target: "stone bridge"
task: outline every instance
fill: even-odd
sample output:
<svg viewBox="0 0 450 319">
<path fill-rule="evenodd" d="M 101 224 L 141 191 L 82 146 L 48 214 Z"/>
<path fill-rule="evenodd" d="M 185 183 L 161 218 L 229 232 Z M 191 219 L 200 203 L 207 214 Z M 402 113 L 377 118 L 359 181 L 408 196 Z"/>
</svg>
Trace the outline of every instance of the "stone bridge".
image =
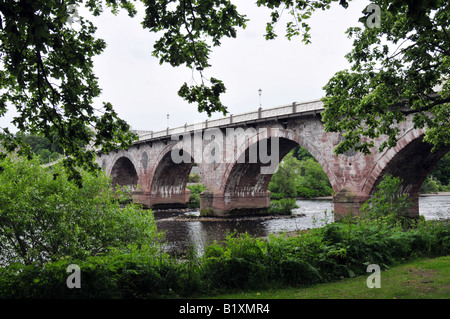
<svg viewBox="0 0 450 319">
<path fill-rule="evenodd" d="M 423 141 L 424 130 L 415 129 L 411 120 L 399 124 L 400 132 L 397 146 L 382 152 L 377 151 L 384 138 L 378 138 L 370 156 L 351 151 L 336 157 L 333 150 L 342 138 L 341 134 L 325 132 L 321 117 L 323 102 L 315 100 L 267 109 L 260 108 L 256 111 L 166 130 L 157 132 L 139 132 L 139 138 L 129 149 L 115 151 L 108 154 L 98 152 L 97 163 L 111 176 L 113 185 L 131 186 L 133 200 L 149 208 L 182 207 L 188 203 L 190 192 L 186 187 L 189 174 L 195 162 L 201 172 L 206 189 L 200 196 L 202 215 L 221 216 L 266 212 L 270 204 L 269 182 L 279 162 L 295 146 L 300 145 L 310 152 L 323 168 L 332 186 L 335 218 L 337 220 L 348 214 L 357 214 L 361 205 L 373 194 L 384 175 L 390 173 L 403 179 L 403 190 L 408 193 L 414 204 L 410 211 L 413 216 L 418 216 L 418 191 L 423 181 L 439 160 L 450 148 L 444 148 L 432 153 L 429 145 Z"/>
</svg>

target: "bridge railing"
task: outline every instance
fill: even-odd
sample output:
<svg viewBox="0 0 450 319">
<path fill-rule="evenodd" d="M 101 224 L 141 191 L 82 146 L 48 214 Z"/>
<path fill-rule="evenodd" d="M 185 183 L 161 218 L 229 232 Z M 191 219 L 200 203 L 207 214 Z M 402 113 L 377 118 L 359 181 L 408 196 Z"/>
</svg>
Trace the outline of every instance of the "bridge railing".
<svg viewBox="0 0 450 319">
<path fill-rule="evenodd" d="M 191 132 L 215 127 L 219 127 L 252 121 L 256 121 L 262 119 L 268 119 L 283 116 L 301 115 L 303 113 L 313 111 L 319 111 L 323 110 L 323 102 L 319 99 L 315 100 L 298 103 L 295 102 L 291 104 L 267 109 L 260 108 L 256 111 L 232 115 L 222 118 L 211 120 L 207 120 L 203 122 L 174 128 L 168 128 L 162 131 L 150 132 L 144 134 L 140 134 L 138 141 L 142 141 L 164 137 L 187 132 Z"/>
</svg>

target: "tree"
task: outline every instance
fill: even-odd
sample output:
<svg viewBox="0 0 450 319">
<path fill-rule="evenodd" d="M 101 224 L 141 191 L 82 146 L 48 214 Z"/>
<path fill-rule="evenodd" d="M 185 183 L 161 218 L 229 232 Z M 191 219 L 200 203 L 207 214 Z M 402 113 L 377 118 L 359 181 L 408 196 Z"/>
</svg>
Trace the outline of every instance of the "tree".
<svg viewBox="0 0 450 319">
<path fill-rule="evenodd" d="M 439 192 L 439 186 L 435 179 L 431 176 L 432 177 L 428 176 L 422 184 L 420 188 L 419 193 L 425 194 L 430 193 L 435 193 Z"/>
<path fill-rule="evenodd" d="M 47 163 L 51 161 L 57 160 L 59 158 L 63 155 L 63 151 L 58 142 L 58 137 L 54 135 L 54 142 L 52 143 L 46 138 L 42 136 L 33 135 L 29 134 L 24 134 L 19 131 L 16 135 L 16 137 L 20 138 L 25 145 L 29 146 L 31 153 L 40 157 L 39 159 L 41 163 Z"/>
<path fill-rule="evenodd" d="M 118 194 L 112 189 L 110 179 L 102 172 L 97 175 L 82 170 L 83 187 L 79 187 L 72 181 L 68 181 L 65 171 L 61 165 L 55 165 L 51 168 L 43 168 L 36 159 L 7 157 L 0 161 L 1 172 L 0 177 L 0 265 L 4 266 L 15 262 L 26 264 L 36 263 L 40 264 L 66 257 L 83 259 L 88 256 L 104 254 L 114 248 L 123 249 L 130 245 L 137 245 L 141 247 L 152 247 L 158 237 L 153 215 L 150 211 L 146 211 L 135 205 L 120 207 L 116 198 Z"/>
<path fill-rule="evenodd" d="M 333 192 L 329 181 L 321 165 L 312 158 L 308 158 L 300 162 L 300 173 L 298 177 L 296 182 L 297 192 L 297 196 L 306 197 L 311 197 L 330 196 Z"/>
<path fill-rule="evenodd" d="M 450 184 L 450 153 L 447 153 L 437 164 L 433 169 L 431 173 L 429 174 L 436 178 L 441 184 L 446 186 Z"/>
<path fill-rule="evenodd" d="M 293 156 L 299 160 L 302 161 L 309 158 L 315 160 L 313 156 L 303 147 L 299 145 L 298 145 L 291 151 Z"/>
<path fill-rule="evenodd" d="M 388 138 L 380 145 L 380 150 L 396 146 L 399 130 L 396 124 L 405 120 L 408 115 L 413 115 L 414 127 L 426 129 L 424 140 L 432 145 L 435 150 L 450 143 L 450 17 L 447 0 L 420 1 L 394 0 L 396 1 L 378 0 L 373 2 L 380 14 L 378 26 L 367 23 L 368 27 L 352 27 L 347 32 L 349 36 L 354 38 L 353 49 L 346 57 L 352 65 L 351 70 L 344 70 L 335 74 L 325 86 L 326 94 L 324 101 L 325 110 L 322 114 L 326 130 L 332 132 L 343 132 L 343 139 L 334 151 L 339 154 L 352 149 L 368 154 L 374 144 L 372 140 L 385 134 Z M 361 20 L 364 24 L 375 12 L 367 12 L 368 17 Z"/>
<path fill-rule="evenodd" d="M 284 157 L 282 162 L 279 165 L 277 170 L 274 174 L 269 184 L 269 190 L 273 193 L 273 197 L 278 199 L 283 198 L 297 198 L 297 193 L 296 186 L 298 177 L 300 172 L 300 161 L 293 157 L 292 152 L 290 152 Z"/>
<path fill-rule="evenodd" d="M 9 0 L 0 2 L 0 52 L 1 56 L 0 77 L 0 115 L 4 115 L 9 107 L 15 107 L 18 112 L 12 123 L 21 131 L 36 134 L 42 134 L 51 141 L 57 136 L 59 144 L 69 156 L 64 160 L 64 164 L 69 173 L 69 177 L 80 180 L 80 173 L 74 168 L 78 164 L 90 169 L 99 168 L 94 162 L 95 152 L 86 148 L 90 143 L 107 151 L 120 147 L 125 147 L 131 143 L 134 137 L 129 131 L 129 125 L 118 117 L 111 104 L 105 102 L 102 110 L 95 110 L 92 105 L 93 99 L 99 95 L 101 91 L 93 71 L 93 57 L 101 53 L 105 47 L 104 41 L 94 37 L 95 28 L 92 23 L 81 17 L 77 20 L 78 30 L 73 29 L 70 23 L 74 5 L 83 1 L 69 0 L 65 1 L 47 0 L 23 0 L 17 1 Z M 9 152 L 19 149 L 20 153 L 30 155 L 30 150 L 19 136 L 14 136 L 7 128 L 3 128 L 2 137 L 2 144 L 5 151 Z M 86 1 L 86 5 L 98 15 L 101 10 L 101 1 Z M 121 1 L 120 5 L 128 10 L 131 16 L 134 12 L 133 7 L 126 1 Z M 106 0 L 106 4 L 114 10 L 120 6 L 114 1 Z"/>
<path fill-rule="evenodd" d="M 322 167 L 307 151 L 302 148 L 300 148 L 303 160 L 298 160 L 295 156 L 298 152 L 298 148 L 293 148 L 283 159 L 274 175 L 273 175 L 268 187 L 271 192 L 272 199 L 306 197 L 311 197 L 328 196 L 332 194 L 332 189 L 329 181 Z"/>
</svg>

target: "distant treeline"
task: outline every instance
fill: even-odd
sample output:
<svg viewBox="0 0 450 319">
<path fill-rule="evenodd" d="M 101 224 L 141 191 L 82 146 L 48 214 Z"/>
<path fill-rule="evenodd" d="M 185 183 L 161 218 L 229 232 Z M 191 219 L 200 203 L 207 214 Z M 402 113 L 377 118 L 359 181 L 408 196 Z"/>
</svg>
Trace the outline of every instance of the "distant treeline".
<svg viewBox="0 0 450 319">
<path fill-rule="evenodd" d="M 29 145 L 33 154 L 37 156 L 42 164 L 51 162 L 56 160 L 65 153 L 58 142 L 58 138 L 56 134 L 52 137 L 53 141 L 51 141 L 45 137 L 37 135 L 26 134 L 19 132 L 16 133 L 16 137 L 22 139 L 25 143 Z"/>
<path fill-rule="evenodd" d="M 450 151 L 442 158 L 434 168 L 422 185 L 420 192 L 423 193 L 435 193 L 441 191 L 450 191 Z"/>
</svg>

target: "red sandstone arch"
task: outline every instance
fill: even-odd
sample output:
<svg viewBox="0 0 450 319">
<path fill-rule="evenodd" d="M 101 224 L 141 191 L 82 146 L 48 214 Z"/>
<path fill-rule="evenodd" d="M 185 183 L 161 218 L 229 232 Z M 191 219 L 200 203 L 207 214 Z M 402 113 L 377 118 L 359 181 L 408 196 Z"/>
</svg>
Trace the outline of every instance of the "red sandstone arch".
<svg viewBox="0 0 450 319">
<path fill-rule="evenodd" d="M 187 162 L 175 163 L 172 159 L 172 150 L 174 150 L 177 144 L 170 144 L 160 153 L 153 167 L 151 176 L 150 177 L 150 187 L 151 207 L 163 207 L 168 206 L 172 207 L 177 206 L 185 206 L 189 200 L 190 191 L 186 187 L 191 170 L 194 164 L 193 160 L 189 153 L 187 153 L 191 160 Z"/>
<path fill-rule="evenodd" d="M 279 161 L 281 161 L 292 149 L 298 145 L 303 147 L 316 159 L 323 169 L 329 180 L 334 190 L 336 191 L 336 177 L 334 172 L 327 161 L 319 150 L 317 145 L 312 144 L 308 139 L 297 135 L 293 130 L 275 129 L 263 130 L 262 134 L 258 133 L 248 139 L 248 144 L 244 143 L 238 147 L 236 158 L 246 157 L 244 163 L 240 163 L 236 162 L 228 164 L 224 176 L 221 189 L 226 193 L 232 190 L 246 191 L 251 189 L 254 192 L 267 192 L 269 183 L 273 174 L 261 174 L 260 170 L 263 164 L 259 163 L 249 163 L 248 158 L 249 149 L 253 147 L 265 139 L 269 140 L 273 138 L 279 138 Z"/>
<path fill-rule="evenodd" d="M 115 187 L 118 185 L 122 187 L 126 186 L 131 188 L 132 190 L 136 189 L 139 182 L 138 174 L 132 161 L 127 155 L 122 154 L 122 156 L 120 156 L 114 161 L 114 165 L 111 168 L 110 174 L 112 182 L 112 186 Z"/>
<path fill-rule="evenodd" d="M 374 194 L 378 185 L 388 173 L 403 180 L 402 187 L 404 192 L 408 194 L 413 201 L 413 206 L 411 209 L 411 214 L 417 216 L 419 215 L 418 199 L 420 187 L 435 166 L 439 161 L 450 149 L 450 145 L 443 147 L 432 153 L 432 146 L 423 140 L 424 136 L 424 130 L 410 129 L 399 139 L 396 146 L 384 152 L 377 161 L 365 181 L 363 187 L 362 192 L 370 196 Z"/>
<path fill-rule="evenodd" d="M 367 194 L 373 194 L 377 186 L 386 174 L 390 174 L 401 178 L 404 182 L 404 186 L 413 185 L 412 191 L 419 189 L 422 183 L 439 160 L 450 150 L 450 146 L 444 147 L 434 152 L 431 152 L 432 146 L 423 141 L 424 135 L 424 130 L 410 129 L 399 139 L 395 147 L 385 151 L 380 157 L 368 175 L 364 183 L 362 191 Z"/>
</svg>

